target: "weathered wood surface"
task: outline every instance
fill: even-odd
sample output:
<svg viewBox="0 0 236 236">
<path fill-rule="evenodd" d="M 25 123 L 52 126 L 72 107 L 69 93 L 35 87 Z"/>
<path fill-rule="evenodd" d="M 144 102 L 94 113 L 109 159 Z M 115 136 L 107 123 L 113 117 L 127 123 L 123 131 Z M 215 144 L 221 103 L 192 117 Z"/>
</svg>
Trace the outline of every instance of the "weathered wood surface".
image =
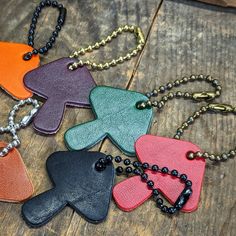
<svg viewBox="0 0 236 236">
<path fill-rule="evenodd" d="M 236 7 L 236 1 L 234 0 L 199 0 L 199 1 L 212 4 L 219 5 L 225 7 Z"/>
<path fill-rule="evenodd" d="M 42 64 L 67 55 L 76 48 L 97 40 L 119 25 L 128 23 L 140 25 L 147 36 L 147 42 L 140 56 L 127 63 L 103 72 L 91 72 L 99 85 L 103 84 L 145 92 L 171 80 L 187 75 L 203 73 L 210 74 L 219 79 L 223 85 L 223 93 L 219 101 L 228 103 L 236 104 L 235 82 L 236 72 L 236 10 L 212 6 L 189 0 L 173 1 L 147 0 L 143 1 L 135 0 L 98 0 L 62 1 L 68 10 L 67 21 L 57 41 L 56 47 L 49 52 L 48 56 L 42 58 Z M 219 165 L 207 165 L 199 209 L 191 214 L 181 214 L 176 217 L 170 218 L 164 215 L 157 210 L 153 201 L 148 201 L 136 210 L 130 213 L 125 213 L 119 210 L 112 201 L 108 218 L 104 223 L 97 225 L 89 224 L 68 207 L 45 226 L 39 229 L 31 229 L 26 226 L 20 215 L 21 204 L 0 203 L 0 235 L 48 235 L 168 235 L 235 235 L 236 230 L 235 223 L 236 218 L 235 195 L 235 161 L 231 160 Z M 20 132 L 22 143 L 20 150 L 34 185 L 36 194 L 49 189 L 51 185 L 45 169 L 45 162 L 49 154 L 57 150 L 66 150 L 63 140 L 63 133 L 72 125 L 90 120 L 94 117 L 89 109 L 67 109 L 62 127 L 56 136 L 44 137 L 35 133 L 31 127 Z M 208 115 L 196 123 L 184 136 L 185 140 L 190 140 L 198 144 L 202 149 L 219 151 L 228 149 L 235 145 L 235 118 L 231 116 Z M 0 11 L 0 40 L 19 42 L 26 42 L 28 28 L 33 8 L 38 1 L 14 0 L 2 0 Z M 200 105 L 185 101 L 179 100 L 169 103 L 164 111 L 155 115 L 151 133 L 171 137 L 178 126 L 184 120 Z M 97 53 L 93 57 L 99 60 L 116 56 L 123 53 L 129 47 L 133 45 L 132 37 L 125 35 L 112 43 L 110 47 Z M 56 18 L 51 9 L 45 11 L 40 21 L 36 38 L 36 44 L 46 41 L 54 27 L 52 23 Z M 7 117 L 7 112 L 15 102 L 3 92 L 0 92 L 1 125 L 5 124 Z M 99 149 L 106 153 L 119 154 L 118 150 L 107 140 L 93 149 Z M 193 88 L 187 88 L 196 90 L 206 86 L 200 84 Z M 4 136 L 5 141 L 10 137 Z"/>
</svg>

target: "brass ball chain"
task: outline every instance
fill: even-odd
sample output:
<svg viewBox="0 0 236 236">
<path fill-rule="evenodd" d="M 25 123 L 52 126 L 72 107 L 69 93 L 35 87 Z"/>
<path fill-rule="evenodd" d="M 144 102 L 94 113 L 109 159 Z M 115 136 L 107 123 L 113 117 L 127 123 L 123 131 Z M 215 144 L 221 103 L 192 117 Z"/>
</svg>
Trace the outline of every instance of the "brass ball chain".
<svg viewBox="0 0 236 236">
<path fill-rule="evenodd" d="M 78 58 L 78 57 L 87 53 L 93 52 L 93 50 L 97 50 L 101 47 L 106 45 L 106 44 L 110 42 L 119 35 L 125 32 L 133 33 L 135 36 L 137 40 L 137 46 L 132 50 L 128 52 L 125 56 L 121 56 L 116 59 L 112 59 L 112 60 L 101 63 L 92 62 L 91 60 L 82 61 L 81 59 L 78 59 L 78 62 L 75 62 L 69 65 L 69 70 L 74 70 L 85 65 L 86 66 L 91 70 L 104 70 L 122 63 L 129 60 L 133 57 L 137 55 L 142 49 L 145 43 L 145 38 L 143 33 L 140 27 L 129 25 L 126 25 L 119 27 L 115 30 L 108 36 L 104 39 L 86 47 L 87 48 L 80 48 L 79 50 L 74 52 L 70 57 L 71 58 Z"/>
<path fill-rule="evenodd" d="M 180 98 L 189 99 L 193 100 L 197 102 L 204 101 L 209 101 L 214 99 L 220 96 L 222 88 L 218 80 L 212 78 L 211 76 L 207 75 L 208 76 L 200 75 L 192 75 L 189 77 L 184 77 L 180 80 L 178 79 L 173 82 L 170 82 L 165 85 L 160 86 L 158 89 L 155 89 L 151 92 L 146 94 L 146 95 L 149 99 L 146 101 L 139 101 L 136 105 L 137 108 L 142 110 L 143 109 L 155 107 L 160 110 L 164 107 L 167 102 L 167 101 L 171 100 L 175 98 Z M 202 81 L 211 84 L 215 89 L 214 93 L 210 91 L 202 92 L 193 92 L 195 93 L 176 91 L 178 92 L 171 92 L 169 91 L 173 89 L 190 82 L 195 82 L 198 81 Z M 165 93 L 168 92 L 168 94 L 161 97 L 162 98 L 158 101 L 152 101 L 151 97 L 156 97 L 160 95 Z"/>
<path fill-rule="evenodd" d="M 236 115 L 236 107 L 226 104 L 211 103 L 201 107 L 198 111 L 195 111 L 193 115 L 188 118 L 182 125 L 182 126 L 178 128 L 174 137 L 176 139 L 180 139 L 180 137 L 184 134 L 184 130 L 188 129 L 188 127 L 194 123 L 194 121 L 202 115 L 211 112 L 217 112 L 223 114 L 232 114 Z M 208 153 L 210 152 L 193 152 L 191 151 L 187 153 L 187 157 L 192 160 L 192 159 L 199 158 L 203 158 L 208 159 L 212 161 L 225 161 L 229 159 L 227 158 L 234 158 L 236 154 L 236 148 L 233 150 L 228 151 L 230 152 L 219 154 L 220 155 L 212 154 Z"/>
</svg>

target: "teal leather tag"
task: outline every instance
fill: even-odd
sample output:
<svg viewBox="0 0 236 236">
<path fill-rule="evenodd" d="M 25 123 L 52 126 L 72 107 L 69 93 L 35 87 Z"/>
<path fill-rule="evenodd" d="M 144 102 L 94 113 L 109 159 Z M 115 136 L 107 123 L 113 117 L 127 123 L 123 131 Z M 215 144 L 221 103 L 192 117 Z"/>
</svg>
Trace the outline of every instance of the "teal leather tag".
<svg viewBox="0 0 236 236">
<path fill-rule="evenodd" d="M 136 103 L 140 101 L 146 101 L 148 98 L 144 95 L 140 93 L 111 87 L 101 86 L 97 86 L 90 92 L 90 103 L 95 115 L 95 120 L 82 124 L 73 127 L 66 131 L 65 136 L 64 136 L 67 147 L 72 150 L 80 150 L 90 148 L 100 141 L 107 137 L 119 148 L 126 154 L 131 156 L 135 155 L 134 144 L 137 139 L 148 132 L 152 118 L 152 109 L 146 109 L 140 110 L 136 108 Z"/>
</svg>

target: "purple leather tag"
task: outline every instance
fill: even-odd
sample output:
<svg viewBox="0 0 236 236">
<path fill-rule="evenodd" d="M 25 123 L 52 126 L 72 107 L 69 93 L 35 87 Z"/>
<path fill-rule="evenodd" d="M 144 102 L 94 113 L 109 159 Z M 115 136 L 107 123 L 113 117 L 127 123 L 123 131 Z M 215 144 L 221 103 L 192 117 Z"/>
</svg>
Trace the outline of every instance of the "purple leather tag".
<svg viewBox="0 0 236 236">
<path fill-rule="evenodd" d="M 67 105 L 75 107 L 90 107 L 89 99 L 89 95 L 92 88 L 96 86 L 95 82 L 87 68 L 85 66 L 72 71 L 68 70 L 68 65 L 76 60 L 69 58 L 63 58 L 44 65 L 27 73 L 24 78 L 24 83 L 26 87 L 34 93 L 48 100 L 43 105 L 34 119 L 34 128 L 38 131 L 45 134 L 52 134 L 56 133 L 59 129 L 62 121 L 65 108 Z"/>
</svg>

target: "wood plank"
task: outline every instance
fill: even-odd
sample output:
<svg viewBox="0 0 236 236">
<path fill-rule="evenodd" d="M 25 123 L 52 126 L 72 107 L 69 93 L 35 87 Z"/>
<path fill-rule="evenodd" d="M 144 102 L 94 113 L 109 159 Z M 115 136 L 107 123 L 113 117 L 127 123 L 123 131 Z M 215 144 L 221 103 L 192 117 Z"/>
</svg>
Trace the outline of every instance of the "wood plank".
<svg viewBox="0 0 236 236">
<path fill-rule="evenodd" d="M 98 2 L 93 0 L 81 1 L 61 1 L 68 9 L 68 18 L 55 47 L 47 56 L 42 58 L 42 64 L 67 55 L 77 48 L 98 40 L 120 24 L 139 24 L 146 35 L 150 32 L 148 40 L 141 56 L 127 63 L 103 72 L 91 72 L 97 83 L 144 92 L 176 78 L 194 73 L 206 73 L 220 79 L 223 84 L 223 94 L 219 101 L 235 104 L 236 99 L 234 78 L 236 77 L 235 43 L 236 29 L 235 21 L 236 15 L 234 11 L 211 11 L 212 7 L 207 5 L 204 9 L 197 7 L 203 5 L 195 1 L 164 1 L 158 14 L 157 10 L 161 0 L 130 0 L 122 1 L 116 0 L 108 1 L 102 0 Z M 152 200 L 148 201 L 136 210 L 130 213 L 125 213 L 121 211 L 112 203 L 107 221 L 99 225 L 89 224 L 69 208 L 65 209 L 47 225 L 38 229 L 31 229 L 26 226 L 20 215 L 21 204 L 14 204 L 0 203 L 0 231 L 7 235 L 117 235 L 220 235 L 233 235 L 236 230 L 234 222 L 236 218 L 235 212 L 235 161 L 231 161 L 218 165 L 208 164 L 201 198 L 201 202 L 197 211 L 191 214 L 181 214 L 177 217 L 169 218 L 159 212 Z M 81 123 L 94 118 L 89 109 L 67 109 L 61 130 L 54 136 L 47 137 L 36 134 L 32 128 L 27 128 L 19 132 L 23 144 L 19 149 L 26 164 L 37 194 L 51 187 L 45 168 L 45 162 L 49 154 L 57 150 L 66 150 L 63 140 L 63 133 L 74 124 Z M 235 117 L 227 117 L 208 115 L 196 123 L 184 137 L 187 140 L 191 140 L 199 145 L 202 149 L 219 151 L 228 149 L 234 145 L 235 137 L 232 131 L 235 124 Z M 1 40 L 20 42 L 26 42 L 28 27 L 31 17 L 33 7 L 36 1 L 14 0 L 1 0 L 2 6 L 0 10 L 0 24 Z M 155 114 L 151 133 L 166 136 L 172 137 L 179 124 L 199 106 L 188 101 L 172 101 L 161 114 Z M 133 45 L 132 37 L 125 35 L 113 42 L 109 48 L 97 53 L 93 56 L 97 61 L 119 55 Z M 39 23 L 39 32 L 36 38 L 36 45 L 47 40 L 54 26 L 52 22 L 57 18 L 52 9 L 46 9 Z M 1 119 L 1 125 L 7 118 L 7 112 L 15 102 L 4 93 L 0 93 Z M 108 140 L 94 148 L 115 155 L 120 153 Z M 198 84 L 199 89 L 206 85 Z M 4 140 L 8 140 L 8 136 L 4 136 Z M 121 181 L 120 176 L 117 181 Z"/>
<path fill-rule="evenodd" d="M 234 0 L 197 0 L 199 1 L 207 3 L 221 6 L 226 7 L 236 7 L 236 1 Z"/>
</svg>

